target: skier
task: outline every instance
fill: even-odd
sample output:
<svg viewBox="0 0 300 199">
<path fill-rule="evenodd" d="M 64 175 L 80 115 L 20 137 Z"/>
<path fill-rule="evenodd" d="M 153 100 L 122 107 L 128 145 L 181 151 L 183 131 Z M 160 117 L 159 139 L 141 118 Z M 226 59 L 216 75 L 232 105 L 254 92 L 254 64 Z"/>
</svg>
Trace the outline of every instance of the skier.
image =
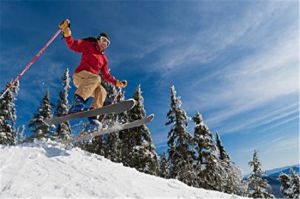
<svg viewBox="0 0 300 199">
<path fill-rule="evenodd" d="M 125 80 L 122 81 L 118 80 L 110 74 L 108 66 L 108 59 L 104 52 L 109 45 L 110 41 L 108 34 L 104 32 L 100 33 L 96 38 L 92 37 L 86 38 L 84 39 L 74 40 L 71 34 L 70 23 L 70 19 L 64 19 L 59 25 L 64 37 L 66 43 L 68 47 L 72 50 L 76 52 L 81 53 L 81 60 L 79 66 L 75 70 L 73 77 L 73 81 L 77 89 L 74 95 L 74 99 L 71 107 L 68 113 L 72 113 L 82 111 L 86 109 L 85 104 L 90 97 L 93 97 L 93 101 L 91 105 L 90 109 L 98 108 L 102 107 L 104 102 L 107 95 L 106 91 L 101 84 L 101 78 L 98 74 L 102 74 L 102 78 L 106 81 L 119 88 L 123 88 L 127 86 L 127 81 Z M 88 117 L 89 122 L 86 128 L 87 131 L 93 131 L 98 129 L 102 127 L 102 125 L 97 119 L 97 117 Z"/>
</svg>

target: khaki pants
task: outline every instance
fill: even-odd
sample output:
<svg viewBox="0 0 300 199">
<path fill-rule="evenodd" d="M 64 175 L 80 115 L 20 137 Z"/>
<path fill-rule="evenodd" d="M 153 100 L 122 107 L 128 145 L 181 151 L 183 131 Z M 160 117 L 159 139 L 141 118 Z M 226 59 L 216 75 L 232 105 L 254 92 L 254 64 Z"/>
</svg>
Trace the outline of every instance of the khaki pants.
<svg viewBox="0 0 300 199">
<path fill-rule="evenodd" d="M 75 93 L 76 94 L 80 96 L 85 100 L 86 100 L 90 97 L 94 97 L 91 107 L 96 108 L 102 107 L 104 102 L 107 95 L 106 91 L 100 83 L 101 83 L 101 79 L 99 75 L 94 74 L 87 71 L 82 71 L 78 73 L 74 73 L 73 77 L 73 81 L 77 89 Z"/>
</svg>

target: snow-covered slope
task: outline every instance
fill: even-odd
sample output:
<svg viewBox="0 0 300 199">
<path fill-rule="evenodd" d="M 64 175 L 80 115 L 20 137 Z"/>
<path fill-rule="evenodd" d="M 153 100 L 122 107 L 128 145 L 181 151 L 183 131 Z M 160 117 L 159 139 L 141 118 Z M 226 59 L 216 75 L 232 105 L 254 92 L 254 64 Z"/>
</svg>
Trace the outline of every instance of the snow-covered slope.
<svg viewBox="0 0 300 199">
<path fill-rule="evenodd" d="M 134 169 L 122 166 L 122 164 L 114 163 L 98 155 L 88 153 L 78 148 L 67 150 L 62 147 L 57 143 L 47 141 L 46 143 L 37 143 L 18 146 L 0 146 L 0 198 L 47 198 L 51 197 L 56 198 L 167 198 L 235 198 L 239 197 L 218 192 L 201 189 L 192 188 L 176 180 L 168 180 L 138 172 Z"/>
</svg>

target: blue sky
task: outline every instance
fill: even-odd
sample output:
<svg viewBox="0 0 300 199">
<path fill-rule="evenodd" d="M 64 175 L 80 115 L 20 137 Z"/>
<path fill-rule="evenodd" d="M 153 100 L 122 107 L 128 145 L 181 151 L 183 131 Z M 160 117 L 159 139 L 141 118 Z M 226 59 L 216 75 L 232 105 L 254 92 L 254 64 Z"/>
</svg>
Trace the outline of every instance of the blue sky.
<svg viewBox="0 0 300 199">
<path fill-rule="evenodd" d="M 258 150 L 264 169 L 269 169 L 299 163 L 299 1 L 86 1 L 2 1 L 0 5 L 0 86 L 3 89 L 7 82 L 16 77 L 28 62 L 50 38 L 57 30 L 57 24 L 64 18 L 70 18 L 73 37 L 78 38 L 94 36 L 103 31 L 109 32 L 111 39 L 111 45 L 107 51 L 111 73 L 119 79 L 127 79 L 129 84 L 126 90 L 127 99 L 131 97 L 136 87 L 141 84 L 147 113 L 155 113 L 156 119 L 149 125 L 153 140 L 159 152 L 165 150 L 169 127 L 164 126 L 170 103 L 170 86 L 174 84 L 183 104 L 183 108 L 191 118 L 199 110 L 212 133 L 218 131 L 225 147 L 234 162 L 246 173 L 250 170 L 247 163 L 251 160 L 254 148 Z M 27 124 L 36 111 L 47 88 L 49 88 L 52 102 L 55 103 L 61 86 L 60 79 L 67 66 L 72 73 L 80 61 L 80 55 L 70 51 L 62 40 L 58 37 L 22 78 L 17 103 L 18 125 Z"/>
</svg>

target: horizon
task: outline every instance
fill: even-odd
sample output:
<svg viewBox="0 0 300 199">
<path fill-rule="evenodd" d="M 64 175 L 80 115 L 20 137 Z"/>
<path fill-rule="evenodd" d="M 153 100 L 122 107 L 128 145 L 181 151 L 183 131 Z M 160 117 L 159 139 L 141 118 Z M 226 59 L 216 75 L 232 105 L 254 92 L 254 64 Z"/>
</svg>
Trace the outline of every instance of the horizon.
<svg viewBox="0 0 300 199">
<path fill-rule="evenodd" d="M 226 150 L 235 164 L 243 170 L 243 174 L 249 173 L 250 169 L 248 163 L 252 158 L 254 149 L 258 149 L 258 155 L 264 170 L 299 164 L 299 1 L 270 2 L 207 1 L 169 2 L 159 1 L 151 2 L 122 1 L 76 2 L 67 1 L 55 2 L 38 2 L 0 1 L 0 8 L 0 44 L 0 89 L 3 90 L 6 84 L 17 76 L 25 66 L 58 29 L 58 25 L 64 18 L 70 18 L 73 38 L 78 39 L 96 35 L 102 32 L 109 32 L 111 44 L 106 51 L 112 75 L 121 80 L 126 79 L 129 83 L 125 90 L 126 98 L 131 98 L 136 87 L 140 84 L 147 114 L 155 113 L 155 120 L 146 126 L 150 129 L 153 141 L 159 154 L 166 150 L 167 135 L 171 127 L 164 125 L 167 120 L 166 116 L 170 106 L 170 86 L 174 85 L 182 101 L 182 107 L 189 117 L 193 117 L 196 112 L 200 112 L 213 135 L 218 132 Z M 26 125 L 26 132 L 30 133 L 27 124 L 36 112 L 47 88 L 50 90 L 51 102 L 56 103 L 61 86 L 61 78 L 66 68 L 69 68 L 71 77 L 80 60 L 80 55 L 69 50 L 62 38 L 57 38 L 24 75 L 20 80 L 20 90 L 16 100 L 17 116 L 17 126 Z M 72 82 L 68 100 L 71 102 L 74 91 L 74 86 Z M 193 135 L 193 123 L 188 129 Z"/>
</svg>

